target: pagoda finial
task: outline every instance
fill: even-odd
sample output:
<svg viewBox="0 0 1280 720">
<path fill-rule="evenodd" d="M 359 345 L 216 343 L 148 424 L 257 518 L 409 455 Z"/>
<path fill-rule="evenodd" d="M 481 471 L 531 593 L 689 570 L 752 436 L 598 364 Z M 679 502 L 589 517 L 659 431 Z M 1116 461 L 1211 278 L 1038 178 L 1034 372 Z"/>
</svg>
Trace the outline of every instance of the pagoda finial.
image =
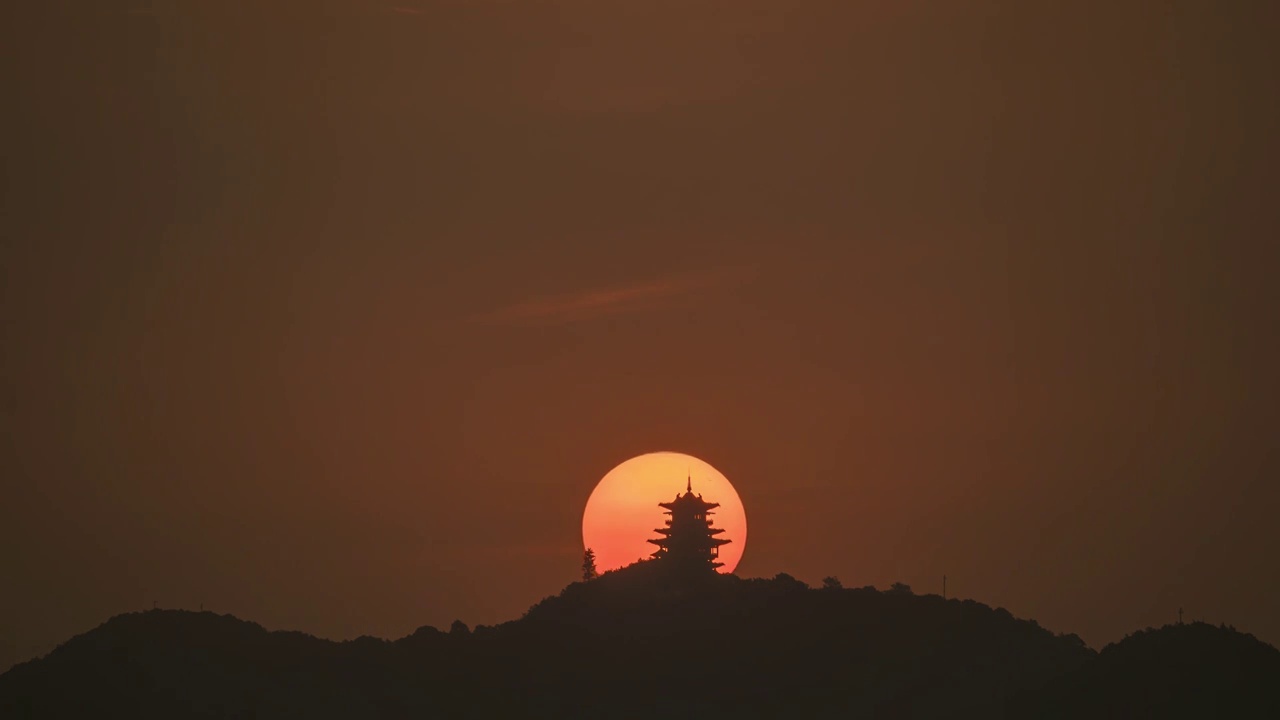
<svg viewBox="0 0 1280 720">
<path fill-rule="evenodd" d="M 691 470 L 687 472 L 687 493 L 692 493 L 691 484 Z"/>
</svg>

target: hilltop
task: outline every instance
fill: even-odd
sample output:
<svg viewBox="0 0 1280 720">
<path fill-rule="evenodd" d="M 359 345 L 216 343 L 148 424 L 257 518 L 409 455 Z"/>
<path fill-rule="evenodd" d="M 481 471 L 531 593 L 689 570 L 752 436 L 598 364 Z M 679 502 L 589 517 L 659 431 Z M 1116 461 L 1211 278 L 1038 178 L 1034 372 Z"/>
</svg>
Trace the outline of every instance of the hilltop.
<svg viewBox="0 0 1280 720">
<path fill-rule="evenodd" d="M 672 577 L 650 562 L 567 587 L 533 606 L 522 618 L 493 627 L 423 628 L 394 642 L 370 637 L 339 643 L 291 632 L 274 632 L 227 615 L 159 610 L 121 615 L 0 677 L 0 717 L 62 718 L 106 715 L 139 718 L 227 717 L 394 718 L 444 714 L 453 717 L 695 717 L 868 716 L 919 717 L 949 714 L 1094 717 L 1107 707 L 1124 707 L 1128 716 L 1159 707 L 1222 706 L 1230 700 L 1267 701 L 1280 675 L 1280 652 L 1231 629 L 1192 625 L 1139 633 L 1097 654 L 1074 635 L 1060 635 L 977 602 L 872 589 L 811 588 L 784 574 L 768 580 L 716 575 L 693 579 Z M 1206 672 L 1199 684 L 1166 682 L 1169 661 L 1191 673 Z"/>
<path fill-rule="evenodd" d="M 1230 627 L 1197 622 L 1140 631 L 1104 648 L 1097 659 L 1060 678 L 1036 697 L 1035 716 L 1049 718 L 1089 717 L 1098 718 L 1171 717 L 1280 717 L 1280 653 L 1274 647 Z"/>
</svg>

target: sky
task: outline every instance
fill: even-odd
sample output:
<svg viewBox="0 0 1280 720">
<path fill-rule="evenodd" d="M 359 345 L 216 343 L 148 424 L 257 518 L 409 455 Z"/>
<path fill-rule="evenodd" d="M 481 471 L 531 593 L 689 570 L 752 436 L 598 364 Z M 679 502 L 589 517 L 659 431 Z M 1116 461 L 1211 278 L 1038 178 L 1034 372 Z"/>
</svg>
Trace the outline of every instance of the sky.
<svg viewBox="0 0 1280 720">
<path fill-rule="evenodd" d="M 1273 3 L 945 1 L 455 0 L 198 2 L 52 1 L 6 7 L 0 282 L 0 668 L 35 656 L 119 613 L 159 607 L 211 610 L 328 638 L 399 637 L 422 625 L 498 624 L 579 577 L 582 509 L 597 480 L 627 457 L 661 449 L 692 453 L 723 471 L 745 503 L 751 538 L 737 574 L 885 587 L 894 582 L 981 601 L 1099 646 L 1185 614 L 1279 642 L 1280 455 L 1280 286 L 1280 140 Z"/>
</svg>

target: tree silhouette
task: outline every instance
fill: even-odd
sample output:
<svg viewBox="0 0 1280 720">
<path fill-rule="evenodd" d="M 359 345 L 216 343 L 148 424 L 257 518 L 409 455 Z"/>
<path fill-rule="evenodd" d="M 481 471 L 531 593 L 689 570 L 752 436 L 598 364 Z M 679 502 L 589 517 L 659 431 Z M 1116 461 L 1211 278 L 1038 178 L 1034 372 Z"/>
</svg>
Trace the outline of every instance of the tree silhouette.
<svg viewBox="0 0 1280 720">
<path fill-rule="evenodd" d="M 829 576 L 822 579 L 822 587 L 825 589 L 837 590 L 843 587 L 841 582 L 836 576 Z"/>
<path fill-rule="evenodd" d="M 594 552 L 591 548 L 587 548 L 584 553 L 582 567 L 582 577 L 583 581 L 589 581 L 598 577 L 598 573 L 596 565 Z"/>
<path fill-rule="evenodd" d="M 889 592 L 901 594 L 913 594 L 912 588 L 908 584 L 900 582 L 896 582 L 891 585 Z"/>
</svg>

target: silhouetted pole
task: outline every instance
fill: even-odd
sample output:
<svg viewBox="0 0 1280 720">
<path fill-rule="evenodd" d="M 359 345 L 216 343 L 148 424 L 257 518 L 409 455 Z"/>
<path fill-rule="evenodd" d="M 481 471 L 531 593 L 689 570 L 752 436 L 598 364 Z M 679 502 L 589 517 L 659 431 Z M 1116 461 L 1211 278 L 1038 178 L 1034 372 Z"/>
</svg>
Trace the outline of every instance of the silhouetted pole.
<svg viewBox="0 0 1280 720">
<path fill-rule="evenodd" d="M 1178 612 L 1178 623 L 1179 625 L 1183 624 L 1183 608 L 1179 607 Z"/>
<path fill-rule="evenodd" d="M 947 594 L 947 577 L 944 573 L 942 581 L 942 596 L 945 601 Z"/>
</svg>

